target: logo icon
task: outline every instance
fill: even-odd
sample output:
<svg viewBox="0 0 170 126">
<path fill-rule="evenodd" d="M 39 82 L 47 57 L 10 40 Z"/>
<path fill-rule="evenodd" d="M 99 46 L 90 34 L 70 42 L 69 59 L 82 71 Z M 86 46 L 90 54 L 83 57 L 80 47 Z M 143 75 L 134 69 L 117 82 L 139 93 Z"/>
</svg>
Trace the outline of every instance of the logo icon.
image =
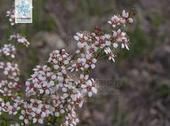
<svg viewBox="0 0 170 126">
<path fill-rule="evenodd" d="M 33 9 L 32 4 L 32 0 L 15 0 L 15 23 L 32 23 L 32 7 Z"/>
</svg>

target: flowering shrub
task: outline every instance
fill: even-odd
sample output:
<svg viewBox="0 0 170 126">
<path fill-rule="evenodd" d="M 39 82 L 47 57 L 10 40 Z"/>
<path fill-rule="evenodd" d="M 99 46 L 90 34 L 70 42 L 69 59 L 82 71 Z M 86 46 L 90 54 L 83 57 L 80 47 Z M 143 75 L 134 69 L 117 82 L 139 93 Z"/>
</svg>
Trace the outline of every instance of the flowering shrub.
<svg viewBox="0 0 170 126">
<path fill-rule="evenodd" d="M 21 44 L 27 47 L 30 45 L 29 41 L 24 37 L 17 33 L 10 36 L 9 40 L 10 44 L 5 44 L 0 50 L 0 56 L 5 58 L 6 60 L 0 61 L 1 78 L 0 81 L 0 116 L 3 118 L 5 114 L 7 120 L 12 120 L 10 123 L 11 126 L 34 125 L 42 125 L 40 124 L 50 125 L 50 123 L 55 124 L 57 118 L 62 118 L 63 122 L 62 122 L 61 126 L 76 126 L 79 121 L 78 117 L 76 112 L 78 107 L 81 108 L 86 97 L 90 97 L 97 93 L 97 86 L 95 80 L 89 76 L 91 70 L 95 68 L 101 53 L 105 53 L 108 57 L 109 60 L 115 61 L 116 54 L 115 56 L 114 50 L 118 48 L 122 48 L 129 49 L 129 40 L 127 34 L 123 31 L 123 27 L 133 22 L 133 20 L 128 12 L 123 11 L 121 15 L 114 15 L 108 22 L 111 26 L 111 33 L 106 33 L 99 28 L 97 28 L 92 32 L 78 32 L 74 37 L 75 41 L 77 41 L 77 49 L 74 55 L 67 53 L 65 49 L 57 50 L 54 51 L 50 54 L 47 65 L 38 65 L 33 69 L 33 73 L 29 79 L 25 81 L 25 85 L 20 83 L 20 71 L 17 64 L 15 60 L 16 54 L 16 49 L 14 45 Z M 17 25 L 14 21 L 15 17 L 12 9 L 11 11 L 7 11 L 7 15 L 12 26 Z"/>
</svg>

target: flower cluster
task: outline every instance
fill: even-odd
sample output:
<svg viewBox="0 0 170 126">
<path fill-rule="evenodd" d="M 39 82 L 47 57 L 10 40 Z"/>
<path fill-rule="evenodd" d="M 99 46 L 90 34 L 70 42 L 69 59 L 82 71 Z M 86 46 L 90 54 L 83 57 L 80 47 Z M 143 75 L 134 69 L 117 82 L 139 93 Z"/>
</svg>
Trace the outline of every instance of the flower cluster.
<svg viewBox="0 0 170 126">
<path fill-rule="evenodd" d="M 115 40 L 114 47 L 116 47 L 117 49 L 118 45 L 121 45 L 121 48 L 127 48 L 125 49 L 129 50 L 128 43 L 129 41 L 125 32 L 122 32 L 119 28 L 117 31 L 113 31 L 113 36 L 114 42 Z"/>
<path fill-rule="evenodd" d="M 66 49 L 61 49 L 63 50 L 56 50 L 51 53 L 48 61 L 49 63 L 53 64 L 54 67 L 52 67 L 56 70 L 62 71 L 64 74 L 66 70 L 66 66 L 69 64 L 70 60 L 70 55 L 64 50 Z"/>
<path fill-rule="evenodd" d="M 13 79 L 11 80 L 18 81 L 19 79 L 19 77 L 20 71 L 18 67 L 18 64 L 13 63 L 9 62 L 0 62 L 0 70 L 2 70 L 4 75 L 7 76 L 8 79 Z"/>
<path fill-rule="evenodd" d="M 27 96 L 34 95 L 48 95 L 52 93 L 55 89 L 54 85 L 57 78 L 55 74 L 51 70 L 51 68 L 46 65 L 42 66 L 38 66 L 35 68 L 34 69 L 34 75 L 33 73 L 32 78 L 27 81 L 26 82 L 26 94 Z"/>
<path fill-rule="evenodd" d="M 19 83 L 10 81 L 4 80 L 3 79 L 0 83 L 0 92 L 1 96 L 12 96 L 13 95 L 13 91 L 17 89 L 18 88 L 19 88 L 18 84 Z"/>
<path fill-rule="evenodd" d="M 9 19 L 10 24 L 13 26 L 15 25 L 15 14 L 14 9 L 10 9 L 12 10 L 8 10 L 6 13 L 6 15 Z"/>
<path fill-rule="evenodd" d="M 97 86 L 95 80 L 93 78 L 89 78 L 89 75 L 88 74 L 84 75 L 85 74 L 80 74 L 79 80 L 77 81 L 76 86 L 80 88 L 81 93 L 86 96 L 87 94 L 90 98 L 93 94 L 97 94 Z"/>
<path fill-rule="evenodd" d="M 75 126 L 78 124 L 79 120 L 76 112 L 78 107 L 81 108 L 86 98 L 87 97 L 91 97 L 97 93 L 97 85 L 96 80 L 90 77 L 90 73 L 96 66 L 96 64 L 101 55 L 107 55 L 109 60 L 115 61 L 115 54 L 114 50 L 120 47 L 121 48 L 129 49 L 129 40 L 126 32 L 122 30 L 121 26 L 133 22 L 133 20 L 128 12 L 123 11 L 121 15 L 116 15 L 111 18 L 108 22 L 112 27 L 111 32 L 105 33 L 101 28 L 97 28 L 91 32 L 79 32 L 73 37 L 77 43 L 77 48 L 75 54 L 71 55 L 67 53 L 65 49 L 58 50 L 54 50 L 50 55 L 47 64 L 43 65 L 38 65 L 33 69 L 33 73 L 29 79 L 25 81 L 25 85 L 22 87 L 26 91 L 20 96 L 17 91 L 22 86 L 19 83 L 19 78 L 20 74 L 19 69 L 17 64 L 12 62 L 0 62 L 0 69 L 5 77 L 4 79 L 0 80 L 0 93 L 4 97 L 0 97 L 0 115 L 4 112 L 14 115 L 19 115 L 18 119 L 20 123 L 15 125 L 28 125 L 32 124 L 37 125 L 41 125 L 46 124 L 50 118 L 64 117 L 64 121 L 60 126 Z M 15 59 L 15 47 L 11 45 L 4 45 L 4 47 L 0 49 L 0 54 L 2 55 L 9 56 Z M 29 46 L 30 44 L 27 39 L 19 34 L 15 34 L 10 36 L 10 41 L 14 41 L 25 46 Z M 14 25 L 13 20 L 14 16 L 12 11 L 8 11 L 7 15 L 10 19 L 11 24 Z M 5 102 L 4 96 L 8 97 L 9 101 Z"/>
<path fill-rule="evenodd" d="M 39 106 L 43 106 L 43 103 L 47 103 L 45 104 L 48 105 L 48 114 L 45 115 L 47 116 L 40 116 L 41 113 L 32 112 L 35 114 L 32 118 L 28 116 L 29 112 L 28 114 L 27 112 L 27 118 L 25 123 L 32 121 L 33 123 L 37 123 L 44 122 L 44 121 L 49 115 L 57 117 L 61 115 L 66 114 L 65 118 L 65 122 L 63 124 L 64 126 L 68 126 L 72 125 L 75 126 L 79 121 L 76 114 L 76 110 L 77 106 L 82 107 L 84 100 L 84 98 L 87 94 L 90 98 L 93 94 L 96 94 L 97 92 L 96 84 L 94 80 L 89 78 L 89 75 L 85 75 L 81 74 L 80 77 L 76 78 L 70 75 L 74 73 L 69 73 L 70 57 L 68 53 L 63 49 L 61 50 L 56 50 L 51 53 L 50 56 L 49 60 L 48 60 L 50 65 L 38 66 L 34 69 L 34 73 L 32 74 L 31 78 L 26 81 L 26 91 L 27 99 L 34 97 L 39 100 Z M 30 111 L 34 111 L 32 106 L 26 105 L 25 109 Z M 24 117 L 26 116 L 21 116 Z"/>
<path fill-rule="evenodd" d="M 12 115 L 10 116 L 15 115 L 16 115 L 19 110 L 21 110 L 20 103 L 20 99 L 21 101 L 20 97 L 14 97 L 16 98 L 11 98 L 11 101 L 7 101 L 7 103 L 4 99 L 0 98 L 0 116 L 2 113 L 3 112 L 9 113 L 9 115 Z"/>
<path fill-rule="evenodd" d="M 22 44 L 27 47 L 30 45 L 29 41 L 24 37 L 17 33 L 18 34 L 15 34 L 11 35 L 9 39 L 10 41 L 15 40 L 17 43 Z"/>
<path fill-rule="evenodd" d="M 129 12 L 126 12 L 124 9 L 122 12 L 122 15 L 115 15 L 111 18 L 112 19 L 107 22 L 112 25 L 113 28 L 118 27 L 116 26 L 126 25 L 127 23 L 131 23 L 129 24 L 133 23 L 133 18 L 131 18 Z"/>
<path fill-rule="evenodd" d="M 11 58 L 15 58 L 16 49 L 15 46 L 14 46 L 10 44 L 4 44 L 4 45 L 0 50 L 0 55 L 3 55 L 8 57 L 9 55 Z"/>
<path fill-rule="evenodd" d="M 5 118 L 9 119 L 14 116 L 16 120 L 18 116 L 18 114 L 21 110 L 21 107 L 23 110 L 23 105 L 24 101 L 23 98 L 24 94 L 22 94 L 22 90 L 20 89 L 24 89 L 23 85 L 21 85 L 20 80 L 20 70 L 18 65 L 15 61 L 16 54 L 16 50 L 15 43 L 11 44 L 14 39 L 19 43 L 21 43 L 28 47 L 29 43 L 24 37 L 23 37 L 18 34 L 11 36 L 8 42 L 10 44 L 4 44 L 0 49 L 0 73 L 1 71 L 0 78 L 0 118 L 1 116 L 3 117 L 5 112 L 6 115 L 8 113 Z M 5 16 L 9 17 L 10 24 L 13 25 L 15 24 L 15 19 L 14 10 L 9 10 L 11 11 L 7 11 L 7 15 Z M 17 121 L 16 122 L 16 123 L 12 125 L 16 126 L 20 126 L 20 124 L 24 124 Z"/>
<path fill-rule="evenodd" d="M 20 109 L 20 97 L 18 97 L 18 93 L 20 88 L 19 81 L 20 71 L 17 64 L 13 62 L 8 62 L 10 61 L 5 62 L 1 61 L 0 64 L 0 70 L 1 72 L 0 77 L 1 75 L 0 82 L 0 115 L 4 112 L 9 114 L 9 116 L 15 115 L 15 117 L 17 113 Z M 2 53 L 7 56 L 14 58 L 16 56 L 13 53 L 15 49 L 15 47 L 11 45 L 9 46 L 3 46 L 7 49 L 2 48 L 1 53 Z"/>
<path fill-rule="evenodd" d="M 65 118 L 65 121 L 62 126 L 75 126 L 79 123 L 79 119 L 77 117 L 77 113 L 76 115 L 75 111 L 71 111 L 70 114 L 69 112 Z"/>
<path fill-rule="evenodd" d="M 23 108 L 25 108 L 21 110 L 21 115 L 19 117 L 20 120 L 23 120 L 24 124 L 27 125 L 31 122 L 30 121 L 35 124 L 36 123 L 43 124 L 44 120 L 44 118 L 49 116 L 50 114 L 50 107 L 51 106 L 47 105 L 40 100 L 34 99 L 29 99 L 31 100 L 26 100 L 28 101 L 23 103 Z"/>
</svg>

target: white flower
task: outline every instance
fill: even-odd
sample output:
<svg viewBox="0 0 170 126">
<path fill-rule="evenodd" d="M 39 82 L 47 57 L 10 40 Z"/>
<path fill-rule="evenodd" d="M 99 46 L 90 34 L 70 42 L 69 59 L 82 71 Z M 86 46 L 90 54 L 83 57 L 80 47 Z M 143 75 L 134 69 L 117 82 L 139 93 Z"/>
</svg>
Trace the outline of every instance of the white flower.
<svg viewBox="0 0 170 126">
<path fill-rule="evenodd" d="M 128 18 L 128 22 L 131 23 L 133 23 L 133 18 Z"/>
<path fill-rule="evenodd" d="M 124 10 L 122 12 L 122 17 L 127 18 L 129 17 L 129 13 Z"/>
</svg>

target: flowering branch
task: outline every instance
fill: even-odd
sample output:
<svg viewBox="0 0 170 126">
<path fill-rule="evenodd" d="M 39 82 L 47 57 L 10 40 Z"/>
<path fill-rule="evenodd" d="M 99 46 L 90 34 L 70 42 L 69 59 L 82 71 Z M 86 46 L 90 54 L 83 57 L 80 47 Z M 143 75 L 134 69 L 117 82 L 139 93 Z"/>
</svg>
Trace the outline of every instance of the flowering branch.
<svg viewBox="0 0 170 126">
<path fill-rule="evenodd" d="M 0 62 L 0 68 L 3 72 L 5 79 L 0 80 L 0 93 L 2 97 L 0 97 L 0 114 L 7 113 L 18 118 L 14 125 L 28 125 L 49 124 L 51 118 L 63 117 L 64 121 L 62 122 L 61 126 L 76 126 L 79 121 L 78 117 L 76 112 L 78 107 L 81 108 L 87 96 L 90 97 L 97 93 L 97 85 L 94 79 L 89 76 L 90 72 L 94 69 L 99 58 L 101 56 L 99 52 L 103 52 L 107 55 L 109 60 L 115 61 L 116 54 L 113 51 L 119 47 L 129 50 L 129 40 L 126 32 L 122 31 L 122 25 L 124 28 L 127 24 L 131 24 L 133 20 L 128 12 L 123 11 L 121 15 L 114 15 L 108 22 L 111 26 L 111 33 L 106 33 L 99 28 L 97 28 L 92 32 L 79 32 L 73 37 L 77 43 L 77 49 L 75 55 L 71 55 L 66 52 L 65 49 L 57 50 L 54 51 L 50 54 L 47 65 L 38 65 L 33 69 L 33 73 L 30 78 L 26 80 L 25 85 L 19 85 L 19 70 L 18 65 L 11 62 Z M 15 58 L 16 51 L 15 47 L 11 44 L 3 46 L 0 50 L 0 56 L 7 56 L 13 59 Z M 27 47 L 29 46 L 28 40 L 17 33 L 10 36 L 10 41 L 14 41 Z M 11 25 L 15 25 L 14 20 L 13 10 L 7 12 Z M 21 95 L 18 93 L 19 89 L 25 89 L 25 93 Z"/>
</svg>

